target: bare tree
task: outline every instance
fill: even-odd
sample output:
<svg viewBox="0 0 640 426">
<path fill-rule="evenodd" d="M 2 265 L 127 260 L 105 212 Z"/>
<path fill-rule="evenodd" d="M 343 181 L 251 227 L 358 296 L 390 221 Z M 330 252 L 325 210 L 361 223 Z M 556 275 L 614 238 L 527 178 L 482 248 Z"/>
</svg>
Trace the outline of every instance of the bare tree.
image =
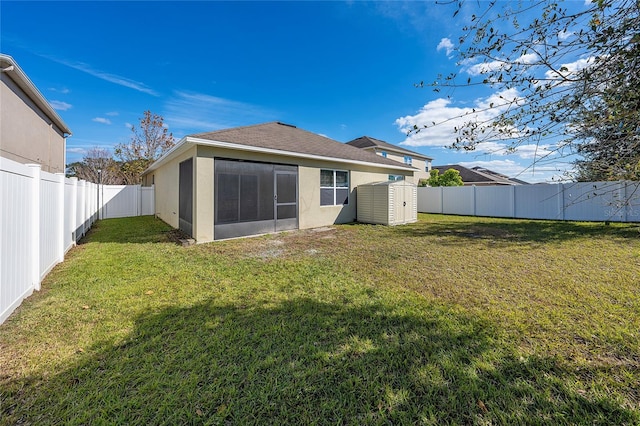
<svg viewBox="0 0 640 426">
<path fill-rule="evenodd" d="M 163 117 L 159 115 L 147 110 L 144 115 L 140 120 L 139 126 L 132 126 L 132 134 L 129 144 L 118 144 L 115 149 L 115 156 L 121 163 L 121 170 L 126 184 L 137 184 L 141 182 L 141 177 L 143 173 L 149 166 L 153 162 L 175 145 L 175 139 L 165 126 Z"/>
<path fill-rule="evenodd" d="M 68 170 L 68 176 L 73 177 L 95 183 L 109 184 L 122 184 L 124 181 L 120 168 L 113 158 L 109 150 L 103 148 L 95 147 L 90 149 L 80 162 L 75 162 L 69 165 Z"/>
</svg>

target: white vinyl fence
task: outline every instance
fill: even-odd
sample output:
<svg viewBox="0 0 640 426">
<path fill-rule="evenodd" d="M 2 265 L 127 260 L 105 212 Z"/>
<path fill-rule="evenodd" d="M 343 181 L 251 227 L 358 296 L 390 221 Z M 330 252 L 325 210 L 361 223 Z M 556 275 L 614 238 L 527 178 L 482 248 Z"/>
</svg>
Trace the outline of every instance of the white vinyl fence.
<svg viewBox="0 0 640 426">
<path fill-rule="evenodd" d="M 640 182 L 619 182 L 581 182 L 577 183 L 498 186 L 429 187 L 418 188 L 418 211 L 424 213 L 432 213 L 495 217 L 533 219 L 591 221 L 640 222 Z"/>
<path fill-rule="evenodd" d="M 139 186 L 113 186 L 99 185 L 42 171 L 39 165 L 25 165 L 0 157 L 0 324 L 35 290 L 39 290 L 41 281 L 56 264 L 63 261 L 65 253 L 86 233 L 97 219 L 154 214 L 154 188 L 143 188 Z"/>
</svg>

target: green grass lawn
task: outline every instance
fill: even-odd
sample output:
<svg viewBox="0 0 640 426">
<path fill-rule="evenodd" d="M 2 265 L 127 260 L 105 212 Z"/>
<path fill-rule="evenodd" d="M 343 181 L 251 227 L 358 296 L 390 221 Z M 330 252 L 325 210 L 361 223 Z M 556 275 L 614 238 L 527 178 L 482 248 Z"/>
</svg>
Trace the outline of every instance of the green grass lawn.
<svg viewBox="0 0 640 426">
<path fill-rule="evenodd" d="M 260 424 L 479 424 L 565 424 L 640 425 L 640 234 L 636 225 L 568 223 L 420 215 L 419 223 L 395 227 L 348 225 L 213 243 L 184 248 L 171 241 L 171 232 L 163 223 L 150 217 L 104 220 L 45 278 L 42 291 L 31 296 L 0 328 L 0 424 Z"/>
</svg>

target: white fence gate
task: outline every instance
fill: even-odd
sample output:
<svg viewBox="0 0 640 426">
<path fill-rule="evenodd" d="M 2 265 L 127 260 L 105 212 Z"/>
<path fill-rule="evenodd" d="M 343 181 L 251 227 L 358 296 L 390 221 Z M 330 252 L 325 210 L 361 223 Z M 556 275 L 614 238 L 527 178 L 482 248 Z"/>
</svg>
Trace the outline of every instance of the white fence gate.
<svg viewBox="0 0 640 426">
<path fill-rule="evenodd" d="M 0 157 L 0 325 L 21 302 L 35 290 L 39 290 L 41 281 L 56 264 L 63 261 L 65 253 L 88 231 L 96 219 L 154 214 L 154 188 L 143 188 L 139 186 L 104 186 L 41 171 L 40 165 L 25 165 Z"/>
<path fill-rule="evenodd" d="M 138 185 L 99 185 L 98 189 L 99 193 L 101 208 L 100 206 L 99 217 L 101 219 L 149 215 L 155 214 L 154 197 L 154 187 L 142 187 Z"/>
<path fill-rule="evenodd" d="M 616 181 L 618 182 L 581 182 L 577 183 L 498 186 L 429 187 L 418 188 L 418 211 L 424 213 L 433 213 L 478 216 L 533 219 L 591 221 L 640 222 L 640 183 L 634 182 Z"/>
</svg>

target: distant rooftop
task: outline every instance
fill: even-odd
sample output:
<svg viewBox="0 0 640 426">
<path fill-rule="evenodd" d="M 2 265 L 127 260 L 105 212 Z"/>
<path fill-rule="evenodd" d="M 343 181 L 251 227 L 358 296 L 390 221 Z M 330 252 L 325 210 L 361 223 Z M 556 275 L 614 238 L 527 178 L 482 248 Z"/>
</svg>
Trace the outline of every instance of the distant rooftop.
<svg viewBox="0 0 640 426">
<path fill-rule="evenodd" d="M 403 148 L 399 146 L 388 143 L 384 141 L 367 136 L 363 136 L 358 138 L 351 141 L 347 142 L 347 144 L 355 147 L 363 149 L 372 148 L 380 148 L 384 150 L 397 152 L 405 155 L 409 155 L 416 158 L 427 160 L 432 160 L 432 158 L 422 154 Z"/>
<path fill-rule="evenodd" d="M 503 174 L 478 166 L 469 168 L 459 165 L 446 165 L 444 166 L 433 166 L 432 169 L 437 169 L 442 174 L 449 169 L 453 169 L 458 171 L 465 185 L 517 185 L 530 184 L 519 179 L 512 179 Z"/>
</svg>

